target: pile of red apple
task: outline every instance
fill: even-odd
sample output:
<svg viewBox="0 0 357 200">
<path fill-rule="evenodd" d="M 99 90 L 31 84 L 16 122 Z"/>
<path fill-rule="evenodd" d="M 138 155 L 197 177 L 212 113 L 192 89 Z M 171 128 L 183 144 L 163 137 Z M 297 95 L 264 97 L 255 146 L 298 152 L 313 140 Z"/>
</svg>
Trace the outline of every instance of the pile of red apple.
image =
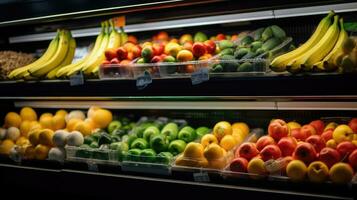
<svg viewBox="0 0 357 200">
<path fill-rule="evenodd" d="M 269 174 L 266 165 L 272 162 L 280 163 L 280 175 L 286 175 L 293 181 L 301 181 L 307 178 L 311 181 L 316 182 L 323 182 L 329 180 L 335 183 L 349 183 L 354 175 L 354 170 L 357 170 L 357 118 L 353 118 L 348 124 L 338 124 L 334 122 L 328 123 L 325 127 L 325 123 L 321 120 L 315 120 L 305 125 L 301 126 L 296 122 L 291 122 L 287 123 L 283 120 L 277 119 L 271 121 L 268 128 L 268 135 L 260 137 L 255 143 L 251 142 L 244 142 L 235 152 L 235 157 L 230 164 L 230 170 L 237 172 L 247 172 L 264 176 Z"/>
</svg>

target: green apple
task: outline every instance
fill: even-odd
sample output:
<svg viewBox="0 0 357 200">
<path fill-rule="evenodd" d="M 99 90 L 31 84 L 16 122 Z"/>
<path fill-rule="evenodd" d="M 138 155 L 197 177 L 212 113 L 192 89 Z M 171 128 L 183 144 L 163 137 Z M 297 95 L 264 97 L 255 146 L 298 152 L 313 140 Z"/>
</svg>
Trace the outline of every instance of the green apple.
<svg viewBox="0 0 357 200">
<path fill-rule="evenodd" d="M 164 164 L 168 164 L 172 161 L 173 157 L 173 155 L 169 152 L 162 152 L 158 154 L 157 157 L 157 162 L 160 163 Z"/>
<path fill-rule="evenodd" d="M 128 134 L 127 142 L 130 147 L 131 145 L 138 137 L 134 134 Z M 124 141 L 123 137 L 122 140 L 123 141 Z"/>
<path fill-rule="evenodd" d="M 196 139 L 197 136 L 195 131 L 192 127 L 188 126 L 185 126 L 185 127 L 181 129 L 178 135 L 178 139 L 182 140 L 188 143 L 189 142 L 190 142 Z"/>
<path fill-rule="evenodd" d="M 128 132 L 122 129 L 118 128 L 116 129 L 114 129 L 111 133 L 111 135 L 113 135 L 121 137 L 127 133 Z"/>
<path fill-rule="evenodd" d="M 178 131 L 178 125 L 175 123 L 171 122 L 171 123 L 166 124 L 163 129 L 162 128 L 161 134 L 163 134 L 167 137 L 169 141 L 173 141 L 173 140 L 177 139 Z"/>
<path fill-rule="evenodd" d="M 128 150 L 127 154 L 126 158 L 127 157 L 126 159 L 130 161 L 139 161 L 140 155 L 142 150 L 140 149 L 131 149 L 129 150 Z"/>
<path fill-rule="evenodd" d="M 153 126 L 149 126 L 151 127 L 146 128 L 144 132 L 143 133 L 143 138 L 147 141 L 149 142 L 150 140 L 151 135 L 157 135 L 161 132 L 160 131 L 157 127 Z"/>
<path fill-rule="evenodd" d="M 156 151 L 157 152 L 159 152 L 166 151 L 166 150 L 168 147 L 168 140 L 167 140 L 165 135 L 159 134 L 157 135 L 153 135 L 150 140 L 150 147 Z"/>
<path fill-rule="evenodd" d="M 149 147 L 148 143 L 145 139 L 141 138 L 138 138 L 136 139 L 131 143 L 130 148 L 133 149 L 137 148 L 138 149 L 147 149 Z"/>
<path fill-rule="evenodd" d="M 206 134 L 212 132 L 210 131 L 212 130 L 207 127 L 203 126 L 196 129 L 197 136 L 201 138 L 202 136 Z"/>
<path fill-rule="evenodd" d="M 94 140 L 95 142 L 95 139 L 94 138 L 90 136 L 86 136 L 84 139 L 84 144 L 90 145 Z"/>
<path fill-rule="evenodd" d="M 114 142 L 116 143 L 111 143 L 109 147 L 111 150 L 117 150 L 121 152 L 124 151 L 128 151 L 129 149 L 129 147 L 127 143 L 123 142 Z"/>
<path fill-rule="evenodd" d="M 140 154 L 141 160 L 141 161 L 146 162 L 155 162 L 156 158 L 156 152 L 152 149 L 146 149 L 142 150 Z"/>
<path fill-rule="evenodd" d="M 91 148 L 98 148 L 99 147 L 98 142 L 94 141 L 89 145 Z"/>
<path fill-rule="evenodd" d="M 178 155 L 178 154 L 183 152 L 184 151 L 186 146 L 186 142 L 182 140 L 175 140 L 170 143 L 168 148 L 169 152 L 170 152 L 174 155 Z"/>
<path fill-rule="evenodd" d="M 110 134 L 116 129 L 117 129 L 121 128 L 122 124 L 120 121 L 114 120 L 116 121 L 113 121 L 109 124 L 107 129 Z"/>
<path fill-rule="evenodd" d="M 140 125 L 133 128 L 132 131 L 133 133 L 137 135 L 137 137 L 141 138 L 143 137 L 143 133 L 146 129 L 147 128 L 151 126 L 152 126 L 152 124 L 148 122 L 144 122 L 146 123 L 140 124 Z"/>
</svg>

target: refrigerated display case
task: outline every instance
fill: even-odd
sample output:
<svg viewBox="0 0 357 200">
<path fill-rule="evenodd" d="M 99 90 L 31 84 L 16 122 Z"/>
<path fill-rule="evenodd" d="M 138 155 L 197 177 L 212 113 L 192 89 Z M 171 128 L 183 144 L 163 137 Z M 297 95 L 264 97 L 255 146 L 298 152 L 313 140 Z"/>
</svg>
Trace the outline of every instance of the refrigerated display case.
<svg viewBox="0 0 357 200">
<path fill-rule="evenodd" d="M 193 127 L 206 126 L 213 129 L 215 123 L 223 120 L 231 122 L 241 121 L 247 123 L 252 128 L 263 128 L 263 133 L 267 135 L 269 120 L 279 118 L 288 121 L 295 120 L 304 124 L 316 119 L 346 123 L 357 114 L 357 95 L 356 74 L 319 73 L 299 75 L 267 73 L 264 69 L 262 73 L 224 74 L 208 74 L 204 72 L 174 77 L 167 74 L 149 77 L 150 81 L 143 84 L 138 83 L 144 75 L 138 75 L 130 77 L 111 77 L 87 79 L 80 75 L 63 80 L 5 80 L 0 82 L 0 118 L 4 118 L 7 112 L 18 111 L 23 107 L 33 107 L 38 113 L 53 112 L 60 109 L 73 110 L 86 110 L 93 106 L 98 106 L 112 111 L 114 115 L 129 116 L 135 121 L 144 116 L 186 120 Z M 247 196 L 255 198 L 274 199 L 356 199 L 356 174 L 350 183 L 340 185 L 329 182 L 320 183 L 302 182 L 293 182 L 285 176 L 271 175 L 259 178 L 246 174 L 233 173 L 226 168 L 217 170 L 208 168 L 179 166 L 172 160 L 168 164 L 164 162 L 145 162 L 151 159 L 137 159 L 124 156 L 120 158 L 110 150 L 92 149 L 88 151 L 79 147 L 66 147 L 67 159 L 62 162 L 46 160 L 22 160 L 15 157 L 2 156 L 0 164 L 0 184 L 3 189 L 19 188 L 25 196 L 35 195 L 39 197 L 56 194 L 58 199 L 75 198 L 106 198 L 113 199 L 125 195 L 140 197 L 146 197 L 151 194 L 165 191 L 160 197 L 167 193 L 183 198 L 200 197 L 213 195 L 221 198 L 242 197 Z M 29 1 L 25 3 L 11 2 L 0 6 L 1 13 L 8 13 L 10 8 L 22 8 L 27 11 L 23 18 L 9 14 L 0 18 L 0 30 L 4 33 L 1 38 L 0 49 L 31 52 L 44 48 L 55 35 L 57 27 L 71 29 L 79 47 L 86 47 L 101 30 L 95 26 L 102 20 L 126 14 L 126 32 L 135 34 L 139 37 L 148 38 L 159 30 L 164 30 L 173 35 L 179 35 L 187 31 L 191 33 L 203 30 L 213 34 L 223 31 L 230 33 L 246 30 L 251 30 L 273 24 L 283 27 L 296 45 L 306 40 L 318 22 L 329 10 L 333 10 L 347 20 L 356 22 L 357 3 L 350 1 L 274 1 L 264 2 L 256 1 L 248 2 L 215 0 L 217 1 L 164 1 L 152 2 L 146 1 L 93 3 L 92 1 L 83 1 L 79 7 L 78 2 L 64 1 L 55 6 L 48 1 Z M 194 75 L 199 77 L 208 75 L 208 79 L 196 81 Z M 154 65 L 160 68 L 172 67 L 164 64 Z"/>
</svg>

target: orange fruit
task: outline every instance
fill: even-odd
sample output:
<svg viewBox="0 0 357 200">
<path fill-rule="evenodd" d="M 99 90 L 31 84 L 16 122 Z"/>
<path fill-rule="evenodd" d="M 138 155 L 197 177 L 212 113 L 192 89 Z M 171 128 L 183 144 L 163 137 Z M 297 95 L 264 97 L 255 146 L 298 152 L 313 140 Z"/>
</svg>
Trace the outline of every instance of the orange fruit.
<svg viewBox="0 0 357 200">
<path fill-rule="evenodd" d="M 25 107 L 23 108 L 22 108 L 20 112 L 20 117 L 21 115 L 22 120 L 35 121 L 37 120 L 37 115 L 35 111 L 36 110 L 34 110 L 30 107 Z"/>
<path fill-rule="evenodd" d="M 106 128 L 112 120 L 113 118 L 112 113 L 108 110 L 104 109 L 100 109 L 96 111 L 95 111 L 94 115 L 92 119 L 94 123 L 95 123 L 98 128 Z"/>
<path fill-rule="evenodd" d="M 55 115 L 52 119 L 52 124 L 53 130 L 55 130 L 64 129 L 66 126 L 65 117 L 62 115 Z"/>
<path fill-rule="evenodd" d="M 41 127 L 45 129 L 52 129 L 53 131 L 52 119 L 54 118 L 51 116 L 43 116 L 45 117 L 41 117 L 40 120 Z"/>
<path fill-rule="evenodd" d="M 5 128 L 14 127 L 15 127 L 19 128 L 21 124 L 22 120 L 20 116 L 20 115 L 16 114 L 18 113 L 13 112 L 9 112 L 5 117 L 4 124 Z"/>
<path fill-rule="evenodd" d="M 181 62 L 192 61 L 193 59 L 193 55 L 191 51 L 185 50 L 180 50 L 177 55 L 177 60 Z"/>
<path fill-rule="evenodd" d="M 87 117 L 89 118 L 93 118 L 95 112 L 101 108 L 96 106 L 91 106 L 88 111 L 87 113 Z"/>
<path fill-rule="evenodd" d="M 32 126 L 32 122 L 27 120 L 24 121 L 23 120 L 20 126 L 20 131 L 22 136 L 27 137 L 30 130 L 31 130 Z"/>
<path fill-rule="evenodd" d="M 9 139 L 5 139 L 0 145 L 0 154 L 9 154 L 14 145 L 15 145 L 13 141 Z"/>
<path fill-rule="evenodd" d="M 35 159 L 35 150 L 34 146 L 27 146 L 25 150 L 25 158 L 27 159 L 31 159 L 29 160 Z"/>
<path fill-rule="evenodd" d="M 40 116 L 39 120 L 40 122 L 42 118 L 49 117 L 53 117 L 53 114 L 49 113 L 44 113 Z"/>
<path fill-rule="evenodd" d="M 231 135 L 232 133 L 232 128 L 230 123 L 226 121 L 223 121 L 219 122 L 215 125 L 213 129 L 213 133 L 219 141 L 226 135 Z"/>
<path fill-rule="evenodd" d="M 68 114 L 66 110 L 58 110 L 55 114 L 56 116 L 59 115 L 64 117 Z"/>
<path fill-rule="evenodd" d="M 16 142 L 16 145 L 21 146 L 30 144 L 30 141 L 25 137 L 22 136 L 18 138 Z"/>
<path fill-rule="evenodd" d="M 36 145 L 39 143 L 39 135 L 41 130 L 39 129 L 35 129 L 33 130 L 28 133 L 28 137 L 31 144 L 35 146 Z"/>
<path fill-rule="evenodd" d="M 237 144 L 237 139 L 232 135 L 226 135 L 221 139 L 220 144 L 220 146 L 227 151 L 229 151 L 233 149 Z"/>
<path fill-rule="evenodd" d="M 41 129 L 43 130 L 39 131 L 39 138 L 38 142 L 41 144 L 49 146 L 53 146 L 52 140 L 54 133 L 51 129 Z"/>
<path fill-rule="evenodd" d="M 66 128 L 69 132 L 73 131 L 77 123 L 82 122 L 82 120 L 80 119 L 72 118 L 74 119 L 70 119 L 67 124 Z"/>
<path fill-rule="evenodd" d="M 91 134 L 93 129 L 91 124 L 86 122 L 81 121 L 83 122 L 78 122 L 75 127 L 74 130 L 77 131 L 81 132 L 84 136 L 90 135 Z"/>
<path fill-rule="evenodd" d="M 233 131 L 236 129 L 240 129 L 243 133 L 244 134 L 244 138 L 248 135 L 250 131 L 249 127 L 246 123 L 242 122 L 237 122 L 233 124 L 232 127 Z"/>
<path fill-rule="evenodd" d="M 49 147 L 41 144 L 40 144 L 36 146 L 35 149 L 35 158 L 39 160 L 45 160 L 47 158 L 49 150 Z"/>
</svg>

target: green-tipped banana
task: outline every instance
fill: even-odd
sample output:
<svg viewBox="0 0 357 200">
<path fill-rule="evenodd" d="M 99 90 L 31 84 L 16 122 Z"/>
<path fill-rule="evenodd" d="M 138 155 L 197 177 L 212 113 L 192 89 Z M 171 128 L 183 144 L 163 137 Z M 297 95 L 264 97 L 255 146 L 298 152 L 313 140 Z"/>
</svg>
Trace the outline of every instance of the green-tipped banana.
<svg viewBox="0 0 357 200">
<path fill-rule="evenodd" d="M 338 39 L 334 47 L 326 57 L 321 61 L 317 62 L 314 66 L 315 67 L 317 71 L 329 71 L 337 69 L 338 66 L 334 64 L 334 59 L 343 52 L 342 46 L 344 42 L 348 39 L 348 35 L 344 28 L 343 22 L 343 18 L 342 17 L 339 21 L 340 26 L 341 30 L 339 34 Z"/>
<path fill-rule="evenodd" d="M 45 63 L 43 65 L 39 65 L 32 67 L 28 70 L 31 76 L 36 77 L 40 77 L 44 76 L 49 72 L 54 69 L 62 62 L 66 55 L 69 48 L 69 35 L 68 31 L 62 31 L 60 35 L 59 44 L 59 45 L 55 54 Z"/>
<path fill-rule="evenodd" d="M 331 18 L 333 17 L 334 13 L 332 10 L 328 15 L 321 20 L 315 31 L 311 37 L 302 45 L 296 49 L 292 51 L 277 57 L 271 62 L 271 68 L 273 71 L 280 72 L 286 71 L 286 67 L 289 62 L 295 58 L 296 58 L 304 53 L 310 49 L 317 44 L 327 31 L 331 23 Z"/>
<path fill-rule="evenodd" d="M 53 56 L 56 51 L 58 46 L 59 36 L 59 31 L 58 31 L 56 36 L 50 43 L 45 53 L 38 59 L 32 63 L 23 67 L 17 69 L 12 71 L 8 76 L 8 78 L 13 79 L 17 79 L 24 78 L 22 77 L 26 74 L 28 74 L 28 70 L 32 67 L 39 65 L 41 65 L 45 62 L 46 62 Z"/>
<path fill-rule="evenodd" d="M 71 35 L 70 38 L 69 48 L 66 55 L 65 59 L 62 61 L 60 65 L 48 73 L 46 76 L 49 79 L 55 79 L 58 71 L 65 66 L 66 66 L 72 63 L 75 53 L 76 46 L 76 42 L 74 38 Z"/>
<path fill-rule="evenodd" d="M 301 68 L 305 71 L 310 71 L 313 69 L 313 65 L 317 62 L 322 60 L 333 48 L 338 38 L 339 34 L 339 17 L 335 15 L 333 24 L 330 26 L 328 30 L 318 43 L 306 52 L 298 57 L 292 60 L 287 66 L 288 70 L 294 72 Z"/>
</svg>

